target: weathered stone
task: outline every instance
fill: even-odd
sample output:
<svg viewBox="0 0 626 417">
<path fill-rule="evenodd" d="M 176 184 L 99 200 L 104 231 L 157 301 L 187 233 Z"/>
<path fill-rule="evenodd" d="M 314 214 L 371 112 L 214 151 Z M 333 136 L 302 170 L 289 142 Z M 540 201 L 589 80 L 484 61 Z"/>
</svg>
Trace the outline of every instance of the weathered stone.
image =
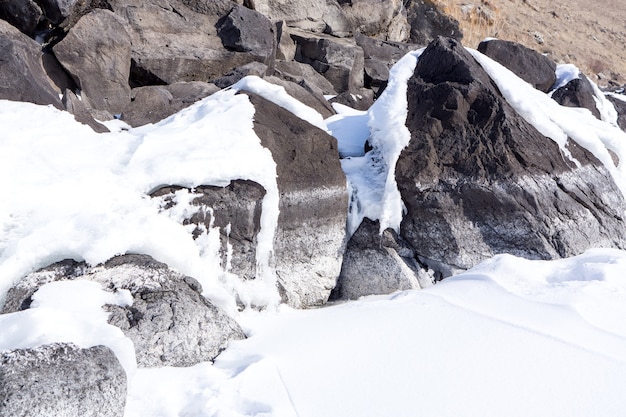
<svg viewBox="0 0 626 417">
<path fill-rule="evenodd" d="M 559 88 L 552 93 L 552 98 L 560 104 L 569 107 L 576 107 L 588 109 L 596 118 L 600 119 L 600 113 L 597 107 L 594 95 L 594 90 L 589 80 L 582 74 L 580 74 L 580 78 L 574 79 L 569 82 L 564 86 Z"/>
<path fill-rule="evenodd" d="M 130 69 L 131 49 L 131 39 L 125 28 L 125 22 L 120 18 L 108 10 L 97 9 L 82 17 L 79 21 L 64 39 L 54 47 L 55 55 L 63 66 L 71 75 L 91 104 L 95 109 L 108 111 L 114 114 L 121 114 L 126 108 L 130 102 L 130 87 L 128 82 Z"/>
<path fill-rule="evenodd" d="M 363 50 L 351 39 L 339 39 L 324 35 L 316 35 L 294 30 L 290 33 L 297 45 L 296 60 L 310 65 L 319 73 L 323 75 L 333 86 L 336 91 L 340 92 L 357 90 L 363 86 L 364 59 Z"/>
<path fill-rule="evenodd" d="M 164 119 L 189 106 L 199 100 L 219 91 L 219 88 L 213 84 L 198 81 L 194 82 L 181 82 L 163 86 L 153 86 L 139 87 L 131 90 L 131 102 L 126 111 L 122 115 L 122 120 L 134 127 L 141 126 L 150 123 L 155 123 Z"/>
<path fill-rule="evenodd" d="M 478 47 L 479 51 L 506 67 L 518 76 L 532 85 L 537 89 L 546 92 L 550 92 L 556 81 L 556 64 L 549 58 L 535 51 L 515 42 L 494 39 L 481 42 Z"/>
<path fill-rule="evenodd" d="M 342 104 L 355 109 L 364 111 L 368 109 L 373 104 L 374 100 L 374 91 L 364 88 L 354 92 L 344 92 L 339 94 L 331 99 L 330 100 L 331 103 L 337 103 Z"/>
<path fill-rule="evenodd" d="M 347 2 L 342 2 L 342 7 L 349 19 L 355 31 L 364 35 L 390 41 L 403 42 L 409 38 L 410 27 L 407 21 L 407 14 L 402 0 L 352 0 Z"/>
<path fill-rule="evenodd" d="M 86 104 L 81 100 L 70 90 L 66 89 L 62 98 L 62 102 L 68 112 L 72 113 L 77 121 L 91 127 L 95 132 L 102 133 L 109 132 L 108 128 L 95 120 Z"/>
<path fill-rule="evenodd" d="M 127 376 L 115 355 L 110 349 L 104 346 L 97 346 L 86 349 L 81 349 L 74 345 L 57 343 L 28 349 L 17 349 L 0 352 L 0 412 L 2 416 L 20 417 L 35 416 L 58 417 L 72 416 L 99 417 L 123 417 L 127 391 Z"/>
<path fill-rule="evenodd" d="M 452 38 L 460 40 L 464 37 L 459 27 L 459 22 L 445 13 L 431 0 L 410 0 L 405 2 L 405 6 L 407 10 L 407 17 L 410 27 L 409 41 L 419 45 L 426 45 L 433 40 L 440 36 Z"/>
<path fill-rule="evenodd" d="M 230 340 L 245 338 L 244 334 L 236 322 L 202 296 L 200 284 L 195 280 L 170 270 L 166 265 L 144 255 L 124 255 L 113 258 L 102 265 L 92 267 L 70 260 L 60 262 L 28 275 L 9 290 L 2 312 L 6 313 L 28 308 L 32 294 L 44 284 L 55 281 L 79 278 L 98 282 L 105 288 L 113 290 L 128 289 L 133 297 L 133 305 L 128 307 L 108 306 L 111 316 L 108 322 L 119 327 L 134 343 L 138 367 L 191 366 L 198 363 L 213 360 L 227 345 Z"/>
<path fill-rule="evenodd" d="M 568 148 L 581 167 L 565 159 L 555 143 L 541 134 L 517 114 L 503 98 L 489 77 L 462 45 L 454 40 L 440 38 L 429 46 L 421 56 L 413 76 L 408 83 L 408 114 L 406 123 L 411 135 L 410 144 L 402 151 L 395 169 L 396 181 L 407 211 L 401 225 L 401 235 L 416 251 L 420 259 L 444 276 L 468 268 L 497 253 L 508 253 L 532 259 L 550 259 L 575 255 L 591 247 L 625 247 L 623 214 L 626 204 L 606 169 L 587 151 L 572 142 Z"/>
<path fill-rule="evenodd" d="M 336 95 L 337 93 L 333 85 L 310 65 L 294 61 L 290 62 L 281 61 L 277 61 L 275 69 L 276 71 L 276 75 L 281 77 L 283 79 L 297 83 L 313 93 L 317 93 L 319 91 L 324 95 Z"/>
<path fill-rule="evenodd" d="M 0 19 L 4 20 L 17 28 L 25 34 L 32 37 L 42 16 L 42 9 L 32 0 L 0 0 Z"/>
<path fill-rule="evenodd" d="M 345 176 L 340 165 L 336 140 L 325 132 L 300 119 L 284 109 L 256 95 L 247 93 L 255 108 L 254 130 L 261 140 L 262 145 L 269 149 L 277 166 L 277 183 L 280 196 L 278 225 L 274 242 L 275 261 L 279 287 L 283 300 L 294 307 L 303 307 L 321 304 L 327 300 L 339 274 L 345 246 L 345 230 L 348 200 Z"/>
<path fill-rule="evenodd" d="M 613 104 L 618 114 L 618 118 L 617 122 L 619 126 L 622 130 L 626 131 L 626 95 L 621 94 L 619 99 L 615 96 L 609 95 L 606 96 L 609 101 Z"/>
<path fill-rule="evenodd" d="M 276 23 L 277 43 L 276 56 L 276 60 L 291 61 L 295 59 L 296 49 L 296 45 L 292 38 L 290 37 L 288 28 L 286 22 L 282 21 Z"/>
<path fill-rule="evenodd" d="M 235 7 L 225 17 L 218 22 L 217 33 L 221 40 L 225 48 L 239 52 L 250 52 L 259 57 L 272 57 L 275 53 L 275 43 L 276 39 L 274 25 L 263 15 L 247 8 L 243 7 Z"/>
<path fill-rule="evenodd" d="M 330 104 L 328 100 L 326 100 L 320 91 L 305 88 L 303 81 L 302 84 L 289 81 L 274 76 L 264 77 L 264 80 L 273 84 L 282 86 L 290 96 L 311 107 L 318 111 L 322 116 L 325 119 L 335 114 L 335 112 Z"/>
<path fill-rule="evenodd" d="M 52 104 L 61 110 L 62 106 L 58 96 L 59 92 L 55 90 L 54 85 L 43 69 L 41 46 L 6 21 L 0 20 L 0 67 L 0 99 L 29 102 L 44 105 Z"/>
<path fill-rule="evenodd" d="M 253 62 L 237 68 L 229 72 L 223 76 L 211 81 L 220 89 L 228 87 L 234 84 L 243 78 L 247 76 L 254 76 L 263 77 L 267 74 L 268 70 L 267 66 L 259 62 Z"/>
<path fill-rule="evenodd" d="M 387 294 L 400 290 L 417 289 L 427 286 L 432 283 L 428 274 L 417 262 L 414 251 L 390 228 L 379 234 L 379 223 L 365 218 L 348 242 L 337 287 L 333 292 L 333 299 L 356 299 L 363 296 L 381 294 Z"/>
</svg>

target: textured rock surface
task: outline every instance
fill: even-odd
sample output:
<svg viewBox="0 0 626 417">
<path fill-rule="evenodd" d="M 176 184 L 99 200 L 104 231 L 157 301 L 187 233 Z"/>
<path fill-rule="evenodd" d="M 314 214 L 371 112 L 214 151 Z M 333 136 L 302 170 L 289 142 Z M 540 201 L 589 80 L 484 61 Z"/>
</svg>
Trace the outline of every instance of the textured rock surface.
<svg viewBox="0 0 626 417">
<path fill-rule="evenodd" d="M 268 72 L 268 67 L 260 62 L 252 62 L 234 69 L 223 76 L 212 81 L 219 89 L 231 86 L 246 76 L 253 76 L 264 77 Z"/>
<path fill-rule="evenodd" d="M 105 110 L 115 114 L 122 114 L 130 102 L 130 87 L 128 82 L 130 69 L 131 49 L 131 40 L 123 20 L 108 10 L 97 9 L 82 17 L 63 40 L 54 47 L 55 56 L 72 76 L 75 81 L 94 109 Z"/>
<path fill-rule="evenodd" d="M 243 7 L 234 7 L 228 14 L 218 22 L 217 33 L 222 41 L 223 46 L 227 49 L 239 52 L 251 52 L 257 54 L 261 57 L 268 57 L 274 55 L 275 44 L 276 38 L 273 24 L 263 15 L 247 8 Z"/>
<path fill-rule="evenodd" d="M 459 22 L 444 13 L 430 0 L 409 0 L 404 2 L 407 12 L 407 20 L 410 26 L 410 30 L 409 41 L 419 45 L 426 45 L 439 36 L 449 37 L 460 40 L 464 37 L 459 27 Z"/>
<path fill-rule="evenodd" d="M 322 116 L 325 119 L 335 114 L 335 112 L 329 102 L 324 97 L 321 91 L 310 87 L 307 89 L 307 85 L 304 81 L 302 84 L 289 81 L 273 76 L 264 77 L 264 80 L 273 84 L 279 85 L 283 87 L 289 95 L 295 98 L 301 102 L 317 110 Z"/>
<path fill-rule="evenodd" d="M 0 415 L 15 417 L 40 416 L 53 417 L 78 416 L 91 417 L 120 417 L 124 414 L 127 386 L 127 376 L 113 352 L 105 346 L 97 346 L 82 350 L 73 344 L 52 344 L 29 349 L 18 349 L 0 352 Z"/>
<path fill-rule="evenodd" d="M 72 113 L 77 121 L 89 126 L 96 132 L 100 133 L 109 132 L 108 128 L 95 120 L 92 114 L 93 110 L 88 107 L 85 102 L 81 100 L 70 89 L 66 89 L 62 98 L 62 102 L 68 112 Z M 113 116 L 102 118 L 108 120 L 113 118 Z"/>
<path fill-rule="evenodd" d="M 44 105 L 52 104 L 61 110 L 62 106 L 52 82 L 43 69 L 41 47 L 33 40 L 29 38 L 13 26 L 4 20 L 0 20 L 0 66 L 0 99 L 29 102 Z"/>
<path fill-rule="evenodd" d="M 57 263 L 27 276 L 10 289 L 2 312 L 6 313 L 28 308 L 32 294 L 42 285 L 54 281 L 80 278 L 94 281 L 111 290 L 128 289 L 133 297 L 133 305 L 129 307 L 109 306 L 111 314 L 109 322 L 121 328 L 125 335 L 134 342 L 138 367 L 173 366 L 191 366 L 200 362 L 213 360 L 227 345 L 229 340 L 245 338 L 237 323 L 203 297 L 201 288 L 197 281 L 170 270 L 167 266 L 145 255 L 124 255 L 113 258 L 103 265 L 92 267 L 69 260 Z"/>
<path fill-rule="evenodd" d="M 31 0 L 2 0 L 0 3 L 0 19 L 5 20 L 27 35 L 32 36 L 43 14 L 41 9 L 38 4 Z"/>
<path fill-rule="evenodd" d="M 336 288 L 333 292 L 333 299 L 356 299 L 363 296 L 379 294 L 387 294 L 400 290 L 417 289 L 421 288 L 420 281 L 426 286 L 429 282 L 430 278 L 427 273 L 416 261 L 414 251 L 394 232 L 390 229 L 385 230 L 381 235 L 379 231 L 379 223 L 365 218 L 348 242 L 338 283 Z"/>
<path fill-rule="evenodd" d="M 624 100 L 608 95 L 607 98 L 614 106 L 618 114 L 618 119 L 617 121 L 619 126 L 622 130 L 626 131 L 626 96 L 622 95 L 620 96 L 624 98 Z"/>
<path fill-rule="evenodd" d="M 585 108 L 589 110 L 595 117 L 600 118 L 600 114 L 595 102 L 593 88 L 589 80 L 585 76 L 581 74 L 581 78 L 573 79 L 564 86 L 558 89 L 552 94 L 552 98 L 563 106 Z"/>
<path fill-rule="evenodd" d="M 440 37 L 424 52 L 408 85 L 408 109 L 407 126 L 412 134 L 410 144 L 401 154 L 395 170 L 399 190 L 408 210 L 401 225 L 401 234 L 415 249 L 420 258 L 444 276 L 456 270 L 469 268 L 484 259 L 498 253 L 508 253 L 533 259 L 550 259 L 578 254 L 590 247 L 625 247 L 623 214 L 626 207 L 623 198 L 605 169 L 593 156 L 572 142 L 568 148 L 581 165 L 580 169 L 564 158 L 555 143 L 544 137 L 514 112 L 502 98 L 488 76 L 458 42 Z"/>
<path fill-rule="evenodd" d="M 279 287 L 283 300 L 294 307 L 303 307 L 321 304 L 327 300 L 339 274 L 345 246 L 345 230 L 348 200 L 345 176 L 340 166 L 336 140 L 325 132 L 300 119 L 284 109 L 256 95 L 248 94 L 256 109 L 254 128 L 263 145 L 269 149 L 277 165 L 277 183 L 280 196 L 279 205 L 280 211 L 274 245 L 276 268 Z"/>
<path fill-rule="evenodd" d="M 336 95 L 337 93 L 334 87 L 324 76 L 320 74 L 311 66 L 307 64 L 294 61 L 277 61 L 275 69 L 276 71 L 276 75 L 288 81 L 291 81 L 297 83 L 306 89 L 312 92 L 321 92 L 322 95 Z"/>
<path fill-rule="evenodd" d="M 351 1 L 341 1 L 344 12 L 349 19 L 355 31 L 364 35 L 374 37 L 385 40 L 401 42 L 405 41 L 409 38 L 410 27 L 407 21 L 407 14 L 402 0 L 349 0 Z"/>
<path fill-rule="evenodd" d="M 556 81 L 556 64 L 549 58 L 520 44 L 514 42 L 501 40 L 490 40 L 481 42 L 478 47 L 479 51 L 506 67 L 518 76 L 532 85 L 537 89 L 546 92 L 550 92 Z"/>
</svg>

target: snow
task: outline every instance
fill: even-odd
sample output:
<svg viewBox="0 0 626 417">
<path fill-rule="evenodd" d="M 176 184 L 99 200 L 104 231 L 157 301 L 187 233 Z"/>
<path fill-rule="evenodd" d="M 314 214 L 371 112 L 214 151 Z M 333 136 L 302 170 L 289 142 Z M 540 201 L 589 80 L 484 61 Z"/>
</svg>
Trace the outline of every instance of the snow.
<svg viewBox="0 0 626 417">
<path fill-rule="evenodd" d="M 557 80 L 555 84 L 552 88 L 552 91 L 556 90 L 564 86 L 574 79 L 579 79 L 581 73 L 578 67 L 572 64 L 559 64 L 556 68 L 555 73 Z"/>
</svg>

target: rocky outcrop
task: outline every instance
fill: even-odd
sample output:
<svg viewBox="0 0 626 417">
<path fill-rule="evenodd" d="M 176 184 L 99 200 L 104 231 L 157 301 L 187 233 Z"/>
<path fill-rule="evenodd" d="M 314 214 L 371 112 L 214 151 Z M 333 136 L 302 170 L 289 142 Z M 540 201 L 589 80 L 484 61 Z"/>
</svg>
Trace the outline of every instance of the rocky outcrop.
<svg viewBox="0 0 626 417">
<path fill-rule="evenodd" d="M 275 69 L 276 73 L 275 75 L 283 79 L 297 83 L 307 90 L 315 94 L 320 93 L 323 95 L 336 95 L 337 93 L 334 86 L 311 66 L 307 64 L 294 61 L 277 61 Z"/>
<path fill-rule="evenodd" d="M 495 39 L 481 42 L 478 47 L 479 51 L 506 67 L 518 76 L 532 85 L 537 89 L 544 92 L 550 92 L 556 81 L 556 64 L 549 58 L 520 44 L 514 42 Z"/>
<path fill-rule="evenodd" d="M 4 20 L 0 20 L 0 49 L 2 53 L 0 57 L 0 99 L 4 99 L 16 101 L 22 101 L 45 105 L 51 104 L 61 110 L 62 106 L 53 83 L 47 75 L 43 67 L 41 48 L 35 41 L 29 38 Z"/>
<path fill-rule="evenodd" d="M 130 87 L 128 83 L 130 70 L 131 48 L 131 39 L 125 27 L 125 22 L 119 17 L 107 10 L 97 9 L 82 17 L 65 38 L 53 48 L 57 58 L 63 66 L 70 74 L 81 90 L 83 95 L 94 109 L 108 111 L 113 114 L 122 114 L 130 102 Z"/>
<path fill-rule="evenodd" d="M 400 42 L 406 41 L 409 36 L 410 27 L 407 21 L 407 14 L 402 0 L 389 0 L 385 1 L 375 0 L 349 0 L 347 1 L 340 1 L 342 7 L 352 26 L 356 32 L 364 35 L 384 40 Z"/>
<path fill-rule="evenodd" d="M 245 338 L 244 334 L 236 322 L 202 296 L 200 284 L 195 280 L 172 271 L 167 266 L 145 255 L 124 255 L 113 258 L 102 265 L 93 267 L 73 261 L 63 261 L 28 275 L 9 290 L 2 314 L 29 308 L 31 295 L 44 284 L 55 281 L 73 279 L 84 279 L 98 282 L 105 288 L 112 290 L 125 289 L 130 291 L 133 298 L 133 305 L 127 307 L 107 306 L 111 314 L 109 322 L 119 327 L 134 343 L 138 367 L 170 366 L 191 366 L 198 363 L 213 360 L 227 345 L 230 340 Z"/>
<path fill-rule="evenodd" d="M 29 36 L 33 35 L 43 15 L 43 13 L 39 5 L 32 0 L 4 0 L 0 5 L 0 19 L 4 20 L 17 28 L 25 34 Z"/>
<path fill-rule="evenodd" d="M 442 36 L 461 40 L 463 35 L 459 27 L 459 22 L 446 14 L 431 0 L 409 0 L 404 2 L 407 13 L 407 20 L 410 26 L 409 42 L 424 46 L 439 36 Z"/>
<path fill-rule="evenodd" d="M 292 97 L 314 109 L 320 113 L 324 119 L 336 114 L 333 109 L 328 100 L 326 100 L 321 90 L 318 89 L 304 81 L 297 83 L 289 81 L 273 76 L 264 77 L 264 80 L 273 84 L 282 86 L 288 94 Z"/>
<path fill-rule="evenodd" d="M 471 267 L 480 261 L 497 253 L 509 253 L 531 259 L 551 259 L 578 254 L 591 247 L 625 247 L 623 214 L 626 204 L 605 168 L 587 151 L 571 142 L 569 151 L 580 162 L 580 167 L 563 158 L 557 145 L 540 134 L 509 106 L 487 75 L 460 43 L 450 39 L 439 38 L 423 53 L 408 84 L 408 114 L 406 123 L 411 135 L 410 144 L 401 154 L 395 171 L 398 188 L 408 211 L 401 224 L 401 236 L 413 246 L 420 259 L 444 276 Z"/>
<path fill-rule="evenodd" d="M 414 250 L 401 239 L 393 230 L 388 229 L 379 234 L 379 223 L 365 218 L 348 242 L 339 279 L 331 298 L 336 299 L 357 299 L 362 296 L 382 294 L 387 294 L 401 290 L 418 289 L 431 284 L 431 277 L 417 262 Z"/>
<path fill-rule="evenodd" d="M 609 101 L 613 104 L 618 115 L 617 121 L 618 125 L 622 130 L 626 131 L 626 97 L 622 93 L 621 97 L 624 97 L 624 100 L 611 95 L 606 96 Z"/>
<path fill-rule="evenodd" d="M 274 240 L 275 267 L 280 291 L 284 301 L 296 308 L 321 304 L 327 300 L 339 274 L 345 245 L 345 231 L 348 199 L 345 176 L 340 166 L 336 140 L 325 132 L 313 126 L 284 109 L 254 94 L 247 93 L 256 110 L 254 124 L 254 129 L 264 147 L 269 148 L 277 167 L 277 183 L 280 196 L 278 226 Z"/>
<path fill-rule="evenodd" d="M 97 346 L 86 349 L 82 349 L 72 344 L 53 344 L 27 349 L 17 349 L 0 352 L 0 412 L 2 416 L 20 417 L 35 416 L 58 417 L 70 416 L 101 417 L 120 417 L 124 415 L 127 386 L 127 375 L 112 351 L 104 346 Z"/>
<path fill-rule="evenodd" d="M 597 107 L 594 95 L 594 90 L 589 80 L 582 74 L 580 74 L 580 78 L 573 79 L 565 85 L 559 88 L 553 92 L 552 97 L 553 99 L 563 106 L 585 108 L 589 110 L 596 118 L 600 119 L 600 113 Z"/>
</svg>

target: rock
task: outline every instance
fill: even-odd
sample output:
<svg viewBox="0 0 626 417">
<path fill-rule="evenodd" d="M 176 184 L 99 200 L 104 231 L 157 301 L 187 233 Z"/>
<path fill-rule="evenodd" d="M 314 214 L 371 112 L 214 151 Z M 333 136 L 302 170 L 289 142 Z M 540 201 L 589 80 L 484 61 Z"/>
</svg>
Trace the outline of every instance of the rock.
<svg viewBox="0 0 626 417">
<path fill-rule="evenodd" d="M 82 17 L 64 39 L 53 48 L 54 54 L 62 65 L 72 76 L 74 80 L 81 89 L 83 95 L 87 97 L 94 109 L 108 111 L 114 114 L 122 114 L 130 102 L 130 87 L 128 82 L 130 70 L 131 48 L 131 41 L 130 36 L 126 30 L 124 20 L 107 10 L 97 9 Z"/>
<path fill-rule="evenodd" d="M 293 30 L 291 34 L 297 45 L 296 60 L 310 65 L 319 73 L 323 75 L 333 86 L 337 92 L 352 91 L 357 90 L 363 86 L 364 58 L 363 51 L 353 40 L 334 38 L 324 35 L 315 35 Z"/>
<path fill-rule="evenodd" d="M 0 20 L 0 49 L 2 53 L 0 57 L 0 99 L 28 102 L 43 105 L 51 104 L 60 109 L 63 108 L 53 83 L 47 75 L 42 65 L 42 54 L 40 45 L 22 33 L 16 28 L 3 20 Z"/>
<path fill-rule="evenodd" d="M 19 417 L 34 416 L 58 417 L 71 416 L 100 417 L 123 417 L 127 391 L 127 375 L 113 352 L 105 346 L 96 346 L 86 349 L 82 349 L 72 344 L 57 343 L 28 349 L 17 349 L 0 352 L 0 411 L 3 416 Z"/>
<path fill-rule="evenodd" d="M 335 0 L 246 0 L 245 4 L 249 7 L 261 13 L 269 18 L 273 22 L 285 21 L 288 26 L 308 31 L 319 33 L 326 33 L 341 37 L 350 36 L 352 28 L 348 19 L 343 13 L 343 10 Z"/>
<path fill-rule="evenodd" d="M 131 102 L 126 111 L 122 115 L 121 120 L 134 127 L 141 126 L 150 123 L 156 123 L 166 118 L 191 105 L 197 101 L 219 91 L 219 88 L 213 84 L 196 81 L 194 82 L 182 82 L 161 86 L 153 86 L 139 87 L 131 90 Z"/>
<path fill-rule="evenodd" d="M 90 126 L 95 132 L 102 133 L 109 132 L 108 128 L 94 119 L 91 113 L 91 109 L 70 90 L 66 89 L 62 98 L 62 102 L 68 112 L 74 115 L 76 121 Z"/>
<path fill-rule="evenodd" d="M 295 58 L 296 50 L 296 46 L 295 42 L 291 38 L 289 34 L 289 29 L 287 26 L 286 22 L 282 21 L 276 23 L 277 41 L 276 60 L 291 61 Z"/>
<path fill-rule="evenodd" d="M 331 99 L 330 100 L 331 103 L 337 103 L 342 104 L 357 110 L 368 110 L 374 101 L 374 92 L 371 90 L 363 88 L 353 93 L 351 92 L 344 92 L 339 94 Z"/>
<path fill-rule="evenodd" d="M 214 359 L 227 345 L 230 340 L 241 339 L 245 337 L 237 323 L 203 297 L 200 284 L 195 280 L 170 270 L 167 266 L 145 255 L 122 255 L 111 259 L 102 265 L 91 267 L 85 264 L 69 260 L 60 262 L 28 275 L 9 290 L 2 312 L 6 313 L 28 308 L 32 294 L 41 286 L 49 282 L 71 279 L 86 279 L 100 283 L 103 287 L 111 290 L 128 289 L 133 297 L 133 305 L 128 307 L 107 306 L 111 314 L 109 322 L 119 327 L 134 343 L 138 367 L 189 366 Z"/>
<path fill-rule="evenodd" d="M 191 191 L 199 195 L 190 201 L 192 205 L 198 207 L 197 211 L 189 216 L 183 223 L 197 225 L 192 233 L 195 239 L 212 227 L 219 227 L 221 238 L 221 247 L 222 265 L 224 269 L 244 279 L 253 279 L 257 276 L 256 265 L 256 254 L 257 236 L 260 230 L 260 220 L 262 208 L 262 201 L 266 191 L 262 186 L 252 181 L 244 180 L 235 180 L 225 187 L 221 187 L 205 185 L 198 187 Z M 174 193 L 182 188 L 177 186 L 163 187 L 150 195 L 155 198 L 159 197 L 165 200 L 168 209 L 174 206 Z"/>
<path fill-rule="evenodd" d="M 38 4 L 31 0 L 0 0 L 0 19 L 5 20 L 25 34 L 31 37 L 33 36 L 39 22 L 43 15 L 42 11 Z"/>
<path fill-rule="evenodd" d="M 278 225 L 274 241 L 275 265 L 279 288 L 283 301 L 294 307 L 304 307 L 322 304 L 327 300 L 339 274 L 345 246 L 345 230 L 348 200 L 345 176 L 340 165 L 336 139 L 325 132 L 300 119 L 281 107 L 251 93 L 247 93 L 256 110 L 255 114 L 254 129 L 264 147 L 269 149 L 277 165 L 277 183 L 280 196 Z"/>
<path fill-rule="evenodd" d="M 255 43 L 260 47 L 243 53 L 226 47 L 218 35 L 218 28 L 233 11 L 244 7 L 228 0 L 201 1 L 193 0 L 164 0 L 138 3 L 132 0 L 110 0 L 114 12 L 124 19 L 132 40 L 132 54 L 130 84 L 132 88 L 151 85 L 162 85 L 186 81 L 206 81 L 218 78 L 237 67 L 256 61 L 261 62 L 271 68 L 274 60 L 274 48 L 268 48 L 266 42 Z M 241 42 L 248 49 L 255 45 L 254 38 L 257 28 L 248 24 L 239 26 Z M 256 13 L 253 11 L 240 11 L 235 14 L 263 23 L 263 27 L 267 27 L 267 19 L 257 14 L 253 19 L 249 13 Z M 273 36 L 266 33 L 263 37 Z"/>
<path fill-rule="evenodd" d="M 264 80 L 273 84 L 279 85 L 283 87 L 289 95 L 295 98 L 301 102 L 318 111 L 322 116 L 325 119 L 335 114 L 335 112 L 330 104 L 328 100 L 326 100 L 320 90 L 315 90 L 311 88 L 307 89 L 306 84 L 301 80 L 302 84 L 289 81 L 273 76 L 264 77 Z"/>
<path fill-rule="evenodd" d="M 624 98 L 622 99 L 615 97 L 617 96 L 607 95 L 606 97 L 614 106 L 618 115 L 618 119 L 617 121 L 618 125 L 622 130 L 626 131 L 626 96 L 622 94 L 619 96 Z"/>
<path fill-rule="evenodd" d="M 409 42 L 420 45 L 426 45 L 439 36 L 442 36 L 461 40 L 463 35 L 459 27 L 459 22 L 445 13 L 432 0 L 410 0 L 405 2 L 405 7 L 407 11 L 407 20 L 410 26 Z"/>
<path fill-rule="evenodd" d="M 552 259 L 576 255 L 591 247 L 625 247 L 623 213 L 626 206 L 622 195 L 615 185 L 606 169 L 588 152 L 571 141 L 569 151 L 581 163 L 580 167 L 565 159 L 555 143 L 541 134 L 517 114 L 503 98 L 487 74 L 459 42 L 438 37 L 421 56 L 414 74 L 408 84 L 408 114 L 406 124 L 411 134 L 410 144 L 401 153 L 395 169 L 396 181 L 407 210 L 400 227 L 400 234 L 415 250 L 420 260 L 445 277 L 459 270 L 468 269 L 482 260 L 499 253 L 508 253 L 531 259 Z"/>
<path fill-rule="evenodd" d="M 264 16 L 245 7 L 234 7 L 228 15 L 218 21 L 217 32 L 225 48 L 239 52 L 251 52 L 261 57 L 268 57 L 275 54 L 275 43 L 276 39 L 274 25 Z"/>
<path fill-rule="evenodd" d="M 218 88 L 222 89 L 230 86 L 234 84 L 243 78 L 252 75 L 260 77 L 264 77 L 268 71 L 268 67 L 260 62 L 253 62 L 237 68 L 229 72 L 223 76 L 212 81 Z"/>
<path fill-rule="evenodd" d="M 591 111 L 594 116 L 599 119 L 601 118 L 600 113 L 596 105 L 594 90 L 589 80 L 582 73 L 580 78 L 574 79 L 569 82 L 564 86 L 554 91 L 552 95 L 553 99 L 563 106 L 585 108 Z"/>
<path fill-rule="evenodd" d="M 416 261 L 414 251 L 390 228 L 379 234 L 379 223 L 365 218 L 348 242 L 337 287 L 333 292 L 333 299 L 357 299 L 362 296 L 391 293 L 395 291 L 422 288 L 421 281 L 425 287 L 431 282 L 428 274 Z"/>
<path fill-rule="evenodd" d="M 346 15 L 349 19 L 355 31 L 364 35 L 390 41 L 403 42 L 409 38 L 410 27 L 407 21 L 407 14 L 402 0 L 350 0 L 352 1 L 342 2 L 342 7 Z"/>
<path fill-rule="evenodd" d="M 281 61 L 277 61 L 275 69 L 276 71 L 276 75 L 288 81 L 291 81 L 296 83 L 315 94 L 320 92 L 324 95 L 336 95 L 337 93 L 333 85 L 310 65 L 294 61 L 290 62 Z"/>
<path fill-rule="evenodd" d="M 494 39 L 481 42 L 478 47 L 479 51 L 506 67 L 518 76 L 532 85 L 537 89 L 544 92 L 550 92 L 556 81 L 556 64 L 549 58 L 535 51 L 515 42 Z"/>
</svg>

